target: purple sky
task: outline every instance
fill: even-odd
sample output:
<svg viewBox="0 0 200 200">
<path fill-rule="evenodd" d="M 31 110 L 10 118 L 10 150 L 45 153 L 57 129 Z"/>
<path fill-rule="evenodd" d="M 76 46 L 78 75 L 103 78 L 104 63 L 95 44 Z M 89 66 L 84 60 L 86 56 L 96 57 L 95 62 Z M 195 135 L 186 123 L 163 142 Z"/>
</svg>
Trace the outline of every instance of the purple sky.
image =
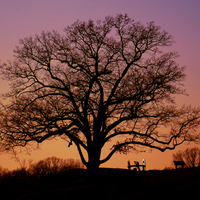
<svg viewBox="0 0 200 200">
<path fill-rule="evenodd" d="M 13 50 L 18 43 L 19 39 L 33 35 L 37 33 L 40 34 L 42 30 L 50 31 L 54 29 L 61 33 L 66 26 L 70 25 L 78 19 L 85 21 L 92 18 L 93 20 L 102 19 L 108 15 L 114 16 L 117 14 L 123 14 L 127 13 L 130 17 L 145 24 L 146 22 L 153 21 L 171 34 L 176 42 L 169 50 L 178 51 L 180 56 L 177 60 L 180 66 L 187 66 L 186 70 L 187 78 L 185 82 L 185 87 L 190 97 L 177 97 L 177 105 L 188 104 L 195 106 L 200 105 L 200 20 L 200 0 L 111 0 L 33 0 L 0 0 L 0 64 L 13 57 Z M 117 155 L 104 166 L 111 167 L 126 167 L 126 163 L 128 159 L 141 161 L 143 157 L 147 159 L 147 169 L 158 168 L 163 168 L 171 165 L 172 154 L 175 151 L 170 151 L 165 153 L 161 153 L 156 150 L 151 153 L 131 154 L 127 156 Z M 58 140 L 55 143 L 47 142 L 42 145 L 40 151 L 33 151 L 31 155 L 24 158 L 29 159 L 36 161 L 45 158 L 48 156 L 54 156 L 66 158 L 79 158 L 74 149 L 68 149 L 63 142 Z M 10 155 L 2 155 L 0 158 L 0 165 L 11 169 L 15 164 L 14 160 L 10 160 Z M 0 93 L 7 90 L 6 83 L 0 80 Z"/>
</svg>

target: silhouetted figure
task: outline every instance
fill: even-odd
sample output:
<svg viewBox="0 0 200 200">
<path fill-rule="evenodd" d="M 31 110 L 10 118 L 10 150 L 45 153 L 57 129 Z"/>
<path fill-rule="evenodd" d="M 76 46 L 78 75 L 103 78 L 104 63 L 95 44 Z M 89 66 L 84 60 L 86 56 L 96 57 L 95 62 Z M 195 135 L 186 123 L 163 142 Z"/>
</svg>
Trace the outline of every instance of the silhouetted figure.
<svg viewBox="0 0 200 200">
<path fill-rule="evenodd" d="M 131 169 L 131 167 L 130 160 L 128 160 L 128 166 L 127 166 L 130 171 Z"/>
<path fill-rule="evenodd" d="M 146 167 L 146 162 L 144 158 L 142 162 L 143 171 L 145 171 Z"/>
<path fill-rule="evenodd" d="M 140 170 L 139 166 L 140 168 L 140 166 L 138 161 L 134 161 L 135 165 L 138 170 L 139 172 Z"/>
</svg>

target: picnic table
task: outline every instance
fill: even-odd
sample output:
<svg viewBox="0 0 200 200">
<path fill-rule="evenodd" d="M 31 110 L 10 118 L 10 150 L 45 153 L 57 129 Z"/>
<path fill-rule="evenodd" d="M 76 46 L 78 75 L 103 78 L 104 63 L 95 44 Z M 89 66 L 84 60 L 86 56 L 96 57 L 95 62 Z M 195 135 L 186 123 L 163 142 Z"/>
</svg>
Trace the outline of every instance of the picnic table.
<svg viewBox="0 0 200 200">
<path fill-rule="evenodd" d="M 185 165 L 186 165 L 184 161 L 173 161 L 175 166 L 176 166 L 176 168 L 177 170 L 178 166 L 181 166 L 183 169 Z"/>
</svg>

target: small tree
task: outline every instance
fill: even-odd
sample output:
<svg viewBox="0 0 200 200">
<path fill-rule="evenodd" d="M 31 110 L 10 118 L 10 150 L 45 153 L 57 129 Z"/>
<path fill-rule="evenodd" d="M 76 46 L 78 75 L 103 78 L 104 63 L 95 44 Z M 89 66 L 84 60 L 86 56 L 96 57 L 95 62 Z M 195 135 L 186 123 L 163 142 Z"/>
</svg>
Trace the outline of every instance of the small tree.
<svg viewBox="0 0 200 200">
<path fill-rule="evenodd" d="M 0 120 L 1 146 L 2 150 L 9 150 L 18 146 L 24 146 L 34 141 L 41 143 L 48 139 L 52 139 L 58 136 L 66 140 L 69 145 L 75 144 L 80 155 L 82 161 L 87 168 L 93 170 L 98 168 L 100 164 L 104 163 L 110 159 L 114 153 L 119 152 L 126 153 L 132 150 L 136 150 L 140 147 L 147 147 L 161 150 L 172 149 L 186 141 L 198 141 L 199 137 L 196 133 L 199 123 L 199 110 L 189 107 L 177 108 L 174 99 L 176 95 L 185 94 L 182 83 L 185 77 L 184 68 L 178 66 L 174 59 L 178 56 L 175 52 L 162 53 L 162 47 L 167 47 L 173 45 L 173 38 L 165 31 L 161 31 L 160 27 L 151 22 L 145 26 L 131 19 L 126 15 L 118 15 L 114 17 L 106 17 L 104 21 L 99 21 L 95 24 L 91 19 L 87 22 L 76 21 L 73 25 L 66 27 L 64 37 L 56 32 L 42 32 L 42 34 L 20 40 L 20 45 L 14 50 L 16 59 L 0 66 L 2 76 L 7 80 L 11 81 L 11 91 L 5 95 L 12 102 L 8 105 L 2 105 Z M 101 158 L 101 152 L 105 145 L 114 138 L 117 142 L 111 146 L 106 157 Z M 165 131 L 162 127 L 167 127 Z"/>
<path fill-rule="evenodd" d="M 185 162 L 187 167 L 195 167 L 200 166 L 200 149 L 196 147 L 192 148 L 187 148 L 187 149 L 183 151 L 179 150 L 178 152 L 173 154 L 173 160 L 183 161 Z"/>
</svg>

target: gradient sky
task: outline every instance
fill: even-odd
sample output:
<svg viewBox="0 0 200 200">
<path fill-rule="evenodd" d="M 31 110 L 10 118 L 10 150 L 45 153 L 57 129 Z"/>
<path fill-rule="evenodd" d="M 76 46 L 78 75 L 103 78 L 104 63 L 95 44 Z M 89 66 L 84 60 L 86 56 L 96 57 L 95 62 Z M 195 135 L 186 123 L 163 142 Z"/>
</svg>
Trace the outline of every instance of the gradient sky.
<svg viewBox="0 0 200 200">
<path fill-rule="evenodd" d="M 123 14 L 127 13 L 131 18 L 140 21 L 144 24 L 151 21 L 160 26 L 173 36 L 176 43 L 168 50 L 177 51 L 180 56 L 177 61 L 180 65 L 187 67 L 185 72 L 187 76 L 185 83 L 185 87 L 189 95 L 188 97 L 181 96 L 177 98 L 177 104 L 181 106 L 183 104 L 196 106 L 200 106 L 200 15 L 200 0 L 110 0 L 33 0 L 0 0 L 0 64 L 8 60 L 13 58 L 13 50 L 18 43 L 19 39 L 33 35 L 37 33 L 40 34 L 42 30 L 48 31 L 57 30 L 62 34 L 65 27 L 70 25 L 78 19 L 84 21 L 91 19 L 95 20 L 102 19 L 108 15 L 114 16 L 117 14 Z M 107 167 L 119 167 L 126 168 L 128 159 L 132 162 L 137 159 L 140 163 L 144 157 L 147 162 L 147 169 L 162 169 L 166 166 L 171 166 L 172 154 L 180 149 L 184 149 L 189 146 L 182 145 L 173 151 L 167 151 L 162 153 L 154 149 L 151 153 L 148 149 L 145 153 L 133 153 L 126 155 L 117 154 L 109 161 L 102 166 Z M 20 160 L 27 159 L 33 159 L 34 162 L 50 156 L 56 156 L 62 158 L 71 158 L 80 159 L 74 146 L 67 148 L 67 143 L 58 139 L 53 141 L 46 141 L 40 146 L 40 150 L 32 151 L 30 155 L 23 154 L 19 155 Z M 8 153 L 0 156 L 0 166 L 10 169 L 13 169 L 20 166 L 11 157 Z M 6 83 L 0 80 L 0 93 L 7 91 L 8 87 Z"/>
</svg>

